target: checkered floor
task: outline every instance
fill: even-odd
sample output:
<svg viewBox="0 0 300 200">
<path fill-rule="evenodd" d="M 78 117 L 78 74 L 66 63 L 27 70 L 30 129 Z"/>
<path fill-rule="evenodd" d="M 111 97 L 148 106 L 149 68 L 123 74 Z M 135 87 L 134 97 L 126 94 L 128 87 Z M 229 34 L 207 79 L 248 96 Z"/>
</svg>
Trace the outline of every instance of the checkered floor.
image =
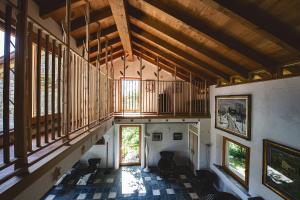
<svg viewBox="0 0 300 200">
<path fill-rule="evenodd" d="M 186 168 L 179 168 L 175 174 L 176 177 L 165 179 L 159 176 L 159 174 L 155 168 L 149 173 L 143 172 L 141 168 L 133 166 L 134 167 L 123 167 L 118 170 L 111 171 L 110 175 L 104 175 L 103 170 L 99 170 L 93 173 L 82 174 L 76 178 L 76 175 L 68 175 L 64 177 L 60 184 L 53 187 L 42 199 L 49 200 L 75 199 L 79 200 L 90 199 L 117 199 L 138 200 L 143 199 L 147 200 L 164 199 L 171 200 L 199 199 L 199 195 L 193 187 L 195 184 L 195 176 Z"/>
</svg>

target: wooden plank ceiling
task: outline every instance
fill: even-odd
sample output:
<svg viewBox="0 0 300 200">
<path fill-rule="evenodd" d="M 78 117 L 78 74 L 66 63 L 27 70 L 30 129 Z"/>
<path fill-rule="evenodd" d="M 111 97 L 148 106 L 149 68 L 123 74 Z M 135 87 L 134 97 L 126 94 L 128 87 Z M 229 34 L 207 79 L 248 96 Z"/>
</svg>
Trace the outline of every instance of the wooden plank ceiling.
<svg viewBox="0 0 300 200">
<path fill-rule="evenodd" d="M 141 56 L 146 60 L 153 63 L 159 58 L 162 68 L 168 71 L 174 71 L 175 66 L 182 71 L 181 77 L 188 77 L 190 72 L 202 79 L 206 79 L 212 84 L 219 82 L 232 83 L 236 80 L 240 82 L 250 82 L 254 76 L 259 77 L 278 78 L 286 66 L 295 66 L 300 60 L 300 11 L 300 0 L 292 0 L 279 1 L 273 0 L 188 0 L 118 0 L 72 0 L 72 16 L 71 33 L 77 43 L 78 47 L 82 47 L 86 37 L 84 10 L 86 3 L 90 3 L 90 54 L 92 62 L 96 62 L 97 52 L 97 33 L 101 28 L 101 34 L 100 38 L 102 50 L 100 63 L 104 63 L 105 47 L 106 39 L 110 47 L 114 49 L 113 59 L 120 57 L 125 51 L 129 58 L 133 54 Z M 65 8 L 65 0 L 55 0 L 49 1 L 35 0 L 40 7 L 40 17 L 45 18 L 52 17 L 59 25 L 64 18 Z"/>
</svg>

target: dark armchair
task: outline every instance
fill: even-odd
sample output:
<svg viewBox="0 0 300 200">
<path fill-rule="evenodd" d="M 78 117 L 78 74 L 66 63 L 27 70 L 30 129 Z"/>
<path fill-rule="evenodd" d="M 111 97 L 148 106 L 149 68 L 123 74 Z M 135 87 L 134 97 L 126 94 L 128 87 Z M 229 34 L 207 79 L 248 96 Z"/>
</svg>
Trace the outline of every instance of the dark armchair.
<svg viewBox="0 0 300 200">
<path fill-rule="evenodd" d="M 166 177 L 167 176 L 173 175 L 176 167 L 176 164 L 174 160 L 174 152 L 166 151 L 162 151 L 161 153 L 160 151 L 161 158 L 158 163 L 158 168 L 161 175 L 162 176 Z"/>
</svg>

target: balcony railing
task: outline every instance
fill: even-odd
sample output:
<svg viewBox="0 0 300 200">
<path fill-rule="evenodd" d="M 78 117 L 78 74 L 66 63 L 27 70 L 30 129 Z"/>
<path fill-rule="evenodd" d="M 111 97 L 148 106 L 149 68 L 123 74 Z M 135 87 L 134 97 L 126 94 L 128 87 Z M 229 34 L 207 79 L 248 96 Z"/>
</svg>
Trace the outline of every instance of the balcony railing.
<svg viewBox="0 0 300 200">
<path fill-rule="evenodd" d="M 192 116 L 201 115 L 207 115 L 209 111 L 208 103 L 209 101 L 209 89 L 205 81 L 197 81 L 195 80 L 191 82 L 183 81 L 165 81 L 149 80 L 127 79 L 114 80 L 114 112 L 116 116 L 127 116 L 160 115 L 176 116 L 183 115 L 187 116 L 194 115 Z"/>
</svg>

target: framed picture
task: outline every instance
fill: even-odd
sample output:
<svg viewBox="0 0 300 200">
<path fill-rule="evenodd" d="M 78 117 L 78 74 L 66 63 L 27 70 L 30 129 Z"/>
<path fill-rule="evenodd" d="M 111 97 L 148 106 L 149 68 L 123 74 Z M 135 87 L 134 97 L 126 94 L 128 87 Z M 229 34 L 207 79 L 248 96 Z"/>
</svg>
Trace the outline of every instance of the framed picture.
<svg viewBox="0 0 300 200">
<path fill-rule="evenodd" d="M 173 133 L 173 140 L 182 140 L 183 137 L 182 133 Z"/>
<path fill-rule="evenodd" d="M 162 139 L 162 133 L 152 133 L 152 141 L 161 141 Z"/>
<path fill-rule="evenodd" d="M 300 150 L 294 149 L 268 140 L 264 140 L 263 143 L 263 178 L 262 183 L 275 192 L 283 198 L 289 200 L 300 200 Z"/>
<path fill-rule="evenodd" d="M 215 96 L 215 128 L 222 130 L 240 137 L 249 140 L 251 139 L 251 95 L 233 95 L 229 96 Z"/>
</svg>

